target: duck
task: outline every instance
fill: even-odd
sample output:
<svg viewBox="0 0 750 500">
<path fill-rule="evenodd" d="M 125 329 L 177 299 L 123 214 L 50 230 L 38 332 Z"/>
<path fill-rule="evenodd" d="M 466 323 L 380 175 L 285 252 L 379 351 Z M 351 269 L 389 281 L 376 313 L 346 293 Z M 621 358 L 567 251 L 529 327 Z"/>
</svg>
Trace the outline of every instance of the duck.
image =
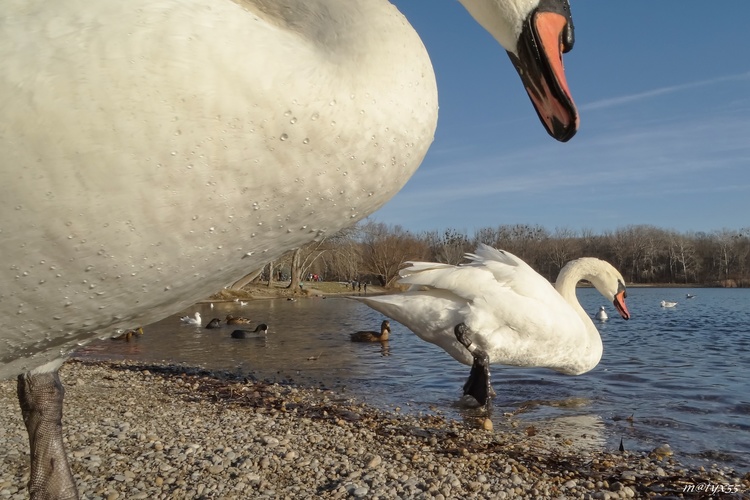
<svg viewBox="0 0 750 500">
<path fill-rule="evenodd" d="M 134 337 L 140 336 L 144 334 L 143 328 L 140 326 L 134 329 L 128 329 L 123 331 L 119 331 L 115 336 L 109 337 L 113 340 L 119 340 L 130 341 Z"/>
<path fill-rule="evenodd" d="M 599 321 L 604 321 L 608 320 L 608 314 L 607 314 L 604 306 L 600 306 L 600 308 L 595 315 L 595 319 Z"/>
<path fill-rule="evenodd" d="M 404 186 L 423 160 L 434 139 L 438 114 L 437 83 L 427 50 L 408 20 L 388 0 L 166 0 L 100 1 L 60 0 L 55 2 L 0 0 L 2 18 L 13 20 L 0 30 L 0 58 L 7 70 L 0 73 L 1 147 L 7 168 L 0 169 L 1 228 L 0 253 L 9 264 L 0 268 L 0 282 L 7 284 L 0 312 L 6 326 L 0 334 L 0 377 L 19 377 L 19 400 L 32 423 L 41 411 L 61 413 L 64 405 L 59 370 L 69 353 L 97 338 L 97 332 L 156 322 L 185 309 L 292 249 L 328 237 L 377 211 Z M 567 0 L 461 0 L 466 9 L 506 51 L 546 132 L 558 141 L 569 141 L 578 130 L 579 120 L 561 60 L 573 46 L 573 22 Z M 74 497 L 76 486 L 68 466 L 61 427 L 31 432 L 30 491 L 42 498 Z M 52 462 L 58 465 L 51 474 L 41 466 Z M 17 321 L 34 310 L 33 320 Z"/>
<path fill-rule="evenodd" d="M 209 322 L 205 327 L 205 329 L 214 329 L 221 328 L 221 320 L 218 318 L 214 318 L 209 321 Z"/>
<path fill-rule="evenodd" d="M 490 384 L 489 365 L 494 364 L 522 367 L 541 367 L 572 375 L 580 375 L 593 369 L 600 361 L 603 351 L 601 336 L 591 318 L 580 305 L 576 296 L 576 283 L 586 279 L 606 298 L 611 301 L 623 319 L 628 320 L 630 315 L 625 302 L 627 293 L 623 277 L 611 264 L 595 258 L 585 257 L 568 262 L 560 271 L 554 286 L 521 259 L 509 252 L 480 244 L 474 253 L 466 254 L 467 264 L 461 265 L 427 262 L 412 262 L 400 272 L 399 283 L 410 286 L 408 291 L 400 294 L 353 298 L 406 326 L 419 337 L 442 348 L 457 361 L 472 367 L 463 391 L 485 407 L 494 391 Z"/>
<path fill-rule="evenodd" d="M 660 304 L 662 308 L 671 308 L 675 307 L 678 303 L 676 302 L 662 300 Z"/>
<path fill-rule="evenodd" d="M 381 324 L 379 332 L 369 331 L 359 331 L 351 334 L 350 337 L 352 342 L 384 342 L 388 341 L 391 330 L 389 320 L 383 320 Z"/>
<path fill-rule="evenodd" d="M 225 320 L 227 324 L 228 325 L 249 324 L 252 322 L 249 318 L 237 316 L 229 315 L 227 315 Z"/>
<path fill-rule="evenodd" d="M 268 326 L 264 323 L 260 323 L 253 331 L 240 329 L 235 330 L 231 333 L 231 337 L 236 339 L 257 338 L 264 337 L 268 332 Z"/>
</svg>

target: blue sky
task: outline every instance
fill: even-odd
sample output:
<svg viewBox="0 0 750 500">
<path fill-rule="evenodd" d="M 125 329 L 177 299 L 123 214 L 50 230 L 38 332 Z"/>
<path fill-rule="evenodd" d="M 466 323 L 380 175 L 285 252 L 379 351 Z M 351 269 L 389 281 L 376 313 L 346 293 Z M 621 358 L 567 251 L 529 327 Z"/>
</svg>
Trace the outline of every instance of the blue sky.
<svg viewBox="0 0 750 500">
<path fill-rule="evenodd" d="M 557 143 L 546 134 L 504 50 L 470 16 L 457 1 L 394 0 L 421 36 L 430 54 L 437 77 L 440 100 L 440 115 L 436 138 L 422 166 L 398 195 L 370 218 L 416 231 L 452 228 L 472 234 L 476 228 L 519 223 L 601 232 L 633 224 L 647 224 L 683 232 L 750 227 L 750 37 L 746 23 L 750 16 L 750 2 L 739 0 L 720 2 L 631 0 L 627 2 L 570 0 L 576 29 L 576 47 L 563 58 L 568 82 L 582 118 L 579 132 L 568 144 Z"/>
</svg>

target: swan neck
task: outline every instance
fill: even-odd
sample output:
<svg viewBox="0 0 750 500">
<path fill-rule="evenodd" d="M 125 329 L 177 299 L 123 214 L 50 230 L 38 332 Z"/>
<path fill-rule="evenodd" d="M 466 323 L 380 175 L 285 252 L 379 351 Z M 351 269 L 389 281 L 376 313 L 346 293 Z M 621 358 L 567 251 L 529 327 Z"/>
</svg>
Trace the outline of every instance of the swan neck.
<svg viewBox="0 0 750 500">
<path fill-rule="evenodd" d="M 576 260 L 564 266 L 561 270 L 555 283 L 555 287 L 558 292 L 571 306 L 577 307 L 582 310 L 576 295 L 576 289 L 578 282 L 589 278 L 586 273 L 578 264 Z"/>
</svg>

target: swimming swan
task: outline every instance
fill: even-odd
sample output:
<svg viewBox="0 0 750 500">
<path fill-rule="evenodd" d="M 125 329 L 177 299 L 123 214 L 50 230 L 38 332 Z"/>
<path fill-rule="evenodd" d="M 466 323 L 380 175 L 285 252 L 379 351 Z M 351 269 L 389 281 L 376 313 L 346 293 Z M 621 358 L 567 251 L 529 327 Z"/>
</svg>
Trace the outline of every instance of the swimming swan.
<svg viewBox="0 0 750 500">
<path fill-rule="evenodd" d="M 63 411 L 58 369 L 67 353 L 107 332 L 137 324 L 147 325 L 189 307 L 247 273 L 314 239 L 319 240 L 373 213 L 401 189 L 422 161 L 435 135 L 438 112 L 437 87 L 430 59 L 415 30 L 387 0 L 57 0 L 0 0 L 0 146 L 4 166 L 0 171 L 1 282 L 5 286 L 0 304 L 0 377 L 19 376 L 19 397 L 25 414 Z M 579 121 L 563 71 L 562 54 L 573 47 L 573 27 L 567 0 L 461 0 L 470 13 L 506 49 L 546 130 L 564 142 L 574 135 Z M 30 417 L 32 496 L 62 498 L 76 495 L 59 426 L 36 425 Z"/>
<path fill-rule="evenodd" d="M 389 336 L 391 331 L 389 320 L 383 320 L 379 332 L 367 331 L 359 331 L 351 334 L 350 337 L 352 342 L 384 342 L 389 340 Z"/>
<path fill-rule="evenodd" d="M 579 304 L 575 292 L 577 283 L 582 280 L 589 280 L 604 297 L 611 301 L 624 320 L 631 318 L 625 303 L 626 291 L 622 275 L 607 262 L 593 258 L 582 258 L 569 262 L 560 272 L 554 287 L 523 261 L 510 253 L 481 244 L 474 254 L 466 254 L 471 263 L 459 266 L 425 262 L 413 262 L 400 272 L 400 283 L 410 285 L 412 289 L 401 294 L 369 297 L 352 297 L 408 327 L 422 339 L 440 346 L 456 360 L 473 367 L 463 393 L 474 396 L 482 404 L 487 404 L 492 390 L 489 384 L 489 364 L 501 364 L 525 367 L 545 367 L 570 375 L 582 374 L 594 368 L 599 362 L 603 352 L 601 337 L 590 317 Z"/>
</svg>

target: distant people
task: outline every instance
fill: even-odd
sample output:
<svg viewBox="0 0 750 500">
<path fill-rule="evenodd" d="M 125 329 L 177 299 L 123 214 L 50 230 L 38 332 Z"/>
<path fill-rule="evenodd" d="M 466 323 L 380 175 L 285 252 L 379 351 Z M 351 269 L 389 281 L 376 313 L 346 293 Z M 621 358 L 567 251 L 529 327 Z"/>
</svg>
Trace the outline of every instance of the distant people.
<svg viewBox="0 0 750 500">
<path fill-rule="evenodd" d="M 367 292 L 367 288 L 368 282 L 365 282 L 364 285 L 364 291 L 366 295 Z"/>
</svg>

